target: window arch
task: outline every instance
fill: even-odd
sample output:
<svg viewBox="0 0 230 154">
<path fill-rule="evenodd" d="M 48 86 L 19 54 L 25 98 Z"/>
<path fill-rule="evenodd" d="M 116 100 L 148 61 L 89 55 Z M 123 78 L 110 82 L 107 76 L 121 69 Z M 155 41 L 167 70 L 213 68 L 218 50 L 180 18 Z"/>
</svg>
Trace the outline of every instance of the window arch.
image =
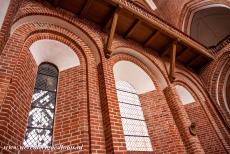
<svg viewBox="0 0 230 154">
<path fill-rule="evenodd" d="M 26 147 L 47 147 L 52 145 L 53 123 L 55 110 L 56 96 L 58 77 L 58 70 L 53 64 L 47 63 L 42 63 L 38 68 L 37 76 L 34 91 L 32 98 L 31 105 L 31 109 L 29 113 L 27 127 L 25 136 L 23 144 Z"/>
<path fill-rule="evenodd" d="M 126 146 L 127 150 L 130 151 L 152 151 L 152 147 L 145 120 L 140 102 L 139 97 L 136 91 L 132 85 L 125 81 L 118 81 L 116 84 L 117 94 L 122 123 L 123 130 L 125 138 Z"/>
<path fill-rule="evenodd" d="M 184 105 L 189 104 L 195 102 L 195 100 L 191 93 L 184 87 L 180 85 L 176 85 L 175 87 L 176 87 L 177 94 L 178 94 L 180 99 L 183 104 Z"/>
</svg>

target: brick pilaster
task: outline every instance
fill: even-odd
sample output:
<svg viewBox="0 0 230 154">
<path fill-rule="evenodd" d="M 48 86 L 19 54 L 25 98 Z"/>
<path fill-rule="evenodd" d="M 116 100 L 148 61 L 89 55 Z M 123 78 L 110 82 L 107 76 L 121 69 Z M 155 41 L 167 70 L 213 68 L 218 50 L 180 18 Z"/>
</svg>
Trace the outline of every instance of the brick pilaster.
<svg viewBox="0 0 230 154">
<path fill-rule="evenodd" d="M 191 124 L 191 122 L 186 111 L 177 94 L 174 85 L 170 85 L 164 89 L 164 93 L 170 109 L 174 118 L 175 121 L 178 128 L 183 141 L 186 147 L 187 152 L 190 153 L 203 154 L 204 152 L 204 151 L 197 136 L 195 136 L 191 135 L 189 131 L 189 127 Z"/>
</svg>

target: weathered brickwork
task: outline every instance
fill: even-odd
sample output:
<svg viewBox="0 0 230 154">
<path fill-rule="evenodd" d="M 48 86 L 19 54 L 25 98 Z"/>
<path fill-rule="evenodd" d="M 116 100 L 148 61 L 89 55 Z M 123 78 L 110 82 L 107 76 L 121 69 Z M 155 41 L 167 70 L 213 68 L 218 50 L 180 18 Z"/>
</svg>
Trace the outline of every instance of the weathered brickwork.
<svg viewBox="0 0 230 154">
<path fill-rule="evenodd" d="M 17 1 L 11 0 L 9 8 L 0 33 L 0 154 L 28 153 L 32 154 L 90 153 L 115 153 L 119 154 L 134 153 L 207 153 L 230 153 L 230 115 L 226 108 L 223 95 L 224 80 L 230 68 L 229 54 L 230 44 L 215 54 L 215 59 L 198 74 L 178 64 L 176 71 L 176 79 L 174 83 L 170 83 L 168 72 L 164 59 L 150 49 L 141 46 L 133 41 L 116 36 L 112 45 L 114 52 L 110 58 L 106 58 L 104 51 L 107 34 L 97 25 L 59 8 L 55 8 L 46 2 L 29 0 Z M 53 146 L 74 146 L 83 145 L 83 149 L 79 151 L 73 150 L 62 151 L 58 150 L 49 151 L 33 150 L 4 149 L 3 146 L 20 146 L 23 142 L 28 119 L 38 66 L 29 48 L 34 42 L 44 39 L 56 40 L 67 45 L 75 52 L 79 59 L 81 65 L 59 72 L 53 135 Z M 150 78 L 157 89 L 140 95 L 139 96 L 149 134 L 153 148 L 153 152 L 133 152 L 127 151 L 124 136 L 115 85 L 113 66 L 121 60 L 129 61 L 140 67 Z M 156 0 L 155 3 L 159 9 L 153 13 L 174 26 L 181 28 L 184 21 L 195 4 L 206 5 L 199 0 L 192 2 L 178 0 L 166 3 Z M 27 22 L 13 29 L 11 26 L 21 20 L 34 15 L 39 15 L 43 17 L 52 17 L 75 27 L 76 32 L 63 26 L 50 23 Z M 187 105 L 183 105 L 175 89 L 175 85 L 181 85 L 189 89 L 196 102 Z M 157 23 L 163 21 L 153 17 L 147 12 L 132 3 L 125 0 L 119 0 L 121 4 L 126 5 L 133 9 L 137 9 L 139 13 L 143 13 Z M 192 136 L 188 129 L 193 121 L 197 124 L 197 136 Z M 179 31 L 165 24 L 172 32 L 179 33 Z M 216 2 L 228 5 L 225 0 L 217 0 Z M 157 67 L 153 69 L 149 63 Z M 156 68 L 161 75 L 156 74 Z"/>
</svg>

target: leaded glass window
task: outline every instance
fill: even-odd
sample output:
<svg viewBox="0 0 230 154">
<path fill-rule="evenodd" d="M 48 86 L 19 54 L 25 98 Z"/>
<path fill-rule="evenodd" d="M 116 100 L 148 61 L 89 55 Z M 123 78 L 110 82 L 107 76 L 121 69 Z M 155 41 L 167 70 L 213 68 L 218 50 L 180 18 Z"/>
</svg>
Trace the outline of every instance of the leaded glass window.
<svg viewBox="0 0 230 154">
<path fill-rule="evenodd" d="M 30 113 L 29 111 L 28 122 L 26 132 L 23 144 L 26 147 L 47 147 L 51 146 L 52 142 L 53 128 L 54 115 L 55 111 L 56 95 L 58 72 L 57 68 L 53 65 L 48 63 L 44 63 L 39 66 L 37 76 L 36 82 L 33 95 L 32 97 L 31 108 Z"/>
<path fill-rule="evenodd" d="M 123 130 L 125 137 L 126 147 L 128 151 L 153 151 L 152 147 L 148 132 L 143 113 L 141 105 L 139 100 L 139 96 L 137 94 L 135 89 L 127 82 L 124 81 L 120 81 L 116 83 L 117 94 L 122 123 Z"/>
</svg>

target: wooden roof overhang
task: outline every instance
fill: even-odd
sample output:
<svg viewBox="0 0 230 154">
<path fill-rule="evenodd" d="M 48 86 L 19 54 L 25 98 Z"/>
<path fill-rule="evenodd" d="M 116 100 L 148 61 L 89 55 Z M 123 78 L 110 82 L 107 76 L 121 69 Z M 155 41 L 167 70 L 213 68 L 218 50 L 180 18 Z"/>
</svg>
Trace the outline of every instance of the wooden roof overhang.
<svg viewBox="0 0 230 154">
<path fill-rule="evenodd" d="M 187 67 L 189 67 L 198 72 L 202 66 L 203 66 L 213 59 L 214 59 L 213 55 L 209 53 L 208 49 L 185 34 L 161 20 L 149 12 L 139 7 L 130 1 L 120 0 L 46 0 L 51 2 L 54 5 L 70 11 L 80 17 L 85 18 L 96 23 L 101 26 L 102 30 L 109 32 L 109 35 L 107 45 L 108 52 L 112 52 L 111 49 L 112 41 L 115 33 L 124 37 L 135 41 L 146 47 L 150 48 L 157 52 L 161 57 L 171 57 L 171 62 L 175 61 L 180 63 Z M 175 52 L 173 55 L 173 48 Z M 170 64 L 173 66 L 174 64 Z"/>
</svg>

